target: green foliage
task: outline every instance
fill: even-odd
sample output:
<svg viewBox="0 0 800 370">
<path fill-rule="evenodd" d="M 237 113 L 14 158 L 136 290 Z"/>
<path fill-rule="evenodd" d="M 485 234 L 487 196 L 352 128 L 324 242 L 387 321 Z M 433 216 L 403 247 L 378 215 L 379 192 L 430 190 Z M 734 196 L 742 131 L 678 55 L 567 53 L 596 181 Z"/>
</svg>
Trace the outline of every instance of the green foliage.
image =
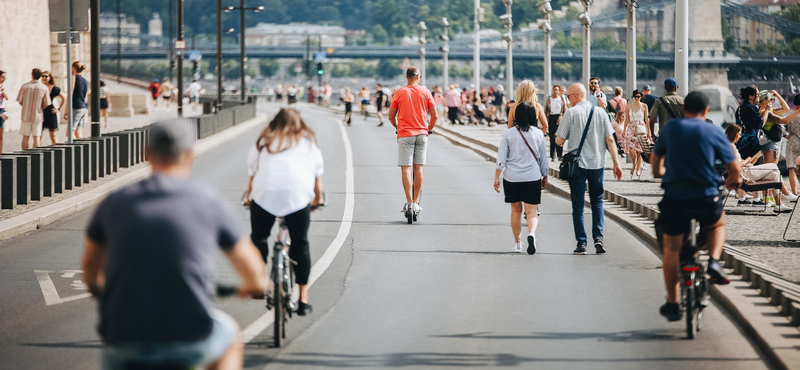
<svg viewBox="0 0 800 370">
<path fill-rule="evenodd" d="M 389 79 L 394 78 L 401 74 L 401 70 L 400 67 L 402 63 L 402 60 L 397 60 L 381 59 L 378 63 L 376 70 L 376 73 L 379 78 L 385 79 Z"/>
<path fill-rule="evenodd" d="M 652 51 L 661 52 L 661 47 L 660 42 L 656 41 L 652 42 L 647 41 L 646 37 L 637 37 L 637 52 L 647 52 Z"/>
<path fill-rule="evenodd" d="M 426 73 L 428 77 L 439 77 L 443 75 L 443 64 L 442 62 L 434 61 L 427 61 L 427 66 Z"/>
<path fill-rule="evenodd" d="M 625 43 L 616 41 L 612 36 L 606 35 L 605 37 L 592 39 L 592 49 L 596 49 L 610 51 L 625 51 L 626 47 Z"/>
<path fill-rule="evenodd" d="M 234 59 L 223 60 L 222 67 L 222 74 L 225 79 L 239 79 L 241 75 L 240 72 L 240 64 L 238 60 Z"/>
<path fill-rule="evenodd" d="M 451 78 L 462 78 L 471 79 L 473 76 L 473 69 L 470 65 L 466 65 L 460 69 L 457 64 L 451 64 L 449 70 Z"/>
<path fill-rule="evenodd" d="M 555 48 L 560 49 L 570 49 L 574 50 L 582 48 L 582 39 L 579 37 L 573 37 L 569 35 L 565 32 L 555 33 Z"/>
<path fill-rule="evenodd" d="M 279 70 L 280 66 L 277 60 L 269 59 L 261 59 L 259 62 L 259 69 L 261 75 L 267 77 L 271 77 L 275 75 Z"/>
<path fill-rule="evenodd" d="M 789 20 L 796 22 L 800 22 L 800 4 L 796 4 L 788 8 L 777 13 L 776 14 Z M 788 44 L 800 37 L 799 35 L 789 32 L 784 32 L 783 35 Z"/>
<path fill-rule="evenodd" d="M 721 17 L 721 26 L 722 34 L 724 42 L 723 46 L 725 51 L 731 51 L 736 49 L 736 40 L 732 32 L 730 23 L 728 18 L 724 17 Z"/>
</svg>

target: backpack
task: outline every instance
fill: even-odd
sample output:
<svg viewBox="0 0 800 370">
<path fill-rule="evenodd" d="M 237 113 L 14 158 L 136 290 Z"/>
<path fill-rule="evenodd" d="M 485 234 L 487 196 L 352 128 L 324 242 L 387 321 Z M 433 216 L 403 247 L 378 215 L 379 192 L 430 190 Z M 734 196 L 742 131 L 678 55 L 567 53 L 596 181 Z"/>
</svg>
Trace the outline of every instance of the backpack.
<svg viewBox="0 0 800 370">
<path fill-rule="evenodd" d="M 618 107 L 612 107 L 611 103 L 615 100 L 613 99 L 609 99 L 611 100 L 607 100 L 607 104 L 606 109 L 609 120 L 612 122 L 616 121 L 616 111 Z"/>
</svg>

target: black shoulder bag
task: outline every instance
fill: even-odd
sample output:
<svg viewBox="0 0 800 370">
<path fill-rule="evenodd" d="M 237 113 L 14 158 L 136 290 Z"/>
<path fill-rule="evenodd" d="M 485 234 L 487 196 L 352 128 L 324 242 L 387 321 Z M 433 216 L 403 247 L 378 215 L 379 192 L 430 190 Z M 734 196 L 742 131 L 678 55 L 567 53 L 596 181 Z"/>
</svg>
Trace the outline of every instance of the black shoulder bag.
<svg viewBox="0 0 800 370">
<path fill-rule="evenodd" d="M 575 152 L 566 153 L 563 158 L 559 168 L 559 179 L 569 181 L 577 177 L 578 169 L 579 171 L 578 163 L 583 146 L 592 120 L 593 114 L 595 110 L 593 106 L 590 111 L 586 125 L 581 138 L 579 146 Z"/>
<path fill-rule="evenodd" d="M 676 119 L 680 118 L 673 112 L 671 108 L 666 102 L 663 96 L 658 99 L 661 101 L 662 105 L 667 111 L 667 112 L 671 117 L 672 119 Z M 667 124 L 666 123 L 666 122 L 662 124 L 663 125 Z"/>
</svg>

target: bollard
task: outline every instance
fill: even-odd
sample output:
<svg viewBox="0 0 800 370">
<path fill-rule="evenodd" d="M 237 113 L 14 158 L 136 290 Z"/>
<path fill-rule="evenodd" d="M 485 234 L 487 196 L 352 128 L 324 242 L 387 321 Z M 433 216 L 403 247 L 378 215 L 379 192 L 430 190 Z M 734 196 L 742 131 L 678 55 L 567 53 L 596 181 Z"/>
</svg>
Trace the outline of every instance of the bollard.
<svg viewBox="0 0 800 370">
<path fill-rule="evenodd" d="M 100 137 L 104 137 L 108 139 L 109 143 L 106 149 L 106 172 L 110 174 L 119 171 L 119 145 L 120 137 L 116 135 L 105 134 Z"/>
<path fill-rule="evenodd" d="M 29 156 L 2 154 L 0 158 L 11 158 L 15 164 L 16 184 L 16 192 L 13 198 L 17 205 L 24 205 L 30 203 L 30 174 L 31 162 Z"/>
<path fill-rule="evenodd" d="M 26 151 L 17 151 L 12 154 L 19 156 L 25 156 L 30 163 L 30 169 L 28 181 L 29 196 L 31 201 L 41 201 L 43 197 L 44 188 L 43 154 L 40 152 L 32 150 Z"/>
<path fill-rule="evenodd" d="M 57 144 L 58 147 L 70 148 L 71 150 L 68 156 L 65 156 L 65 189 L 70 190 L 81 186 L 83 182 L 83 166 L 82 162 L 83 156 L 83 145 L 67 144 Z M 70 185 L 68 188 L 66 185 L 69 180 Z"/>
<path fill-rule="evenodd" d="M 11 157 L 6 157 L 0 156 L 0 208 L 5 209 L 14 209 L 16 202 L 17 172 L 16 166 L 17 166 L 15 159 Z"/>
<path fill-rule="evenodd" d="M 56 186 L 55 169 L 56 165 L 55 160 L 56 155 L 55 150 L 38 148 L 33 150 L 42 153 L 43 187 L 43 197 L 52 197 L 55 193 L 55 184 Z"/>
<path fill-rule="evenodd" d="M 64 146 L 50 146 L 46 147 L 40 147 L 40 149 L 44 148 L 53 150 L 55 154 L 55 193 L 62 193 L 67 190 L 71 190 L 73 187 L 74 178 L 72 170 L 73 157 L 74 151 L 72 147 Z"/>
<path fill-rule="evenodd" d="M 98 143 L 93 139 L 77 139 L 72 142 L 78 145 L 83 145 L 84 149 L 83 155 L 84 167 L 83 183 L 88 183 L 91 181 L 95 181 L 98 179 L 99 171 L 98 164 L 99 166 L 98 151 Z"/>
<path fill-rule="evenodd" d="M 130 132 L 125 131 L 121 132 L 117 132 L 106 134 L 117 138 L 116 143 L 116 150 L 112 151 L 112 155 L 114 152 L 118 154 L 118 160 L 111 162 L 114 163 L 118 163 L 118 168 L 127 168 L 133 165 L 131 158 L 131 153 L 132 133 Z"/>
</svg>

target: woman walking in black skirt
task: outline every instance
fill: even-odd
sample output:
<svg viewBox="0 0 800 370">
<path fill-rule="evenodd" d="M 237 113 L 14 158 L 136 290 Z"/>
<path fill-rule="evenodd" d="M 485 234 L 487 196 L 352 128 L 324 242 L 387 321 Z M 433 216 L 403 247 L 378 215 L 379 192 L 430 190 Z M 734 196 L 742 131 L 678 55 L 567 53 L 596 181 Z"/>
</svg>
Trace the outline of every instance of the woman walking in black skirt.
<svg viewBox="0 0 800 370">
<path fill-rule="evenodd" d="M 529 234 L 527 238 L 527 254 L 534 254 L 536 250 L 536 238 L 535 234 L 538 223 L 537 208 L 541 201 L 541 192 L 547 185 L 548 164 L 544 134 L 537 126 L 538 113 L 536 107 L 529 102 L 523 102 L 516 107 L 515 114 L 515 126 L 506 130 L 499 146 L 494 185 L 495 190 L 499 193 L 501 184 L 500 178 L 501 172 L 503 176 L 502 184 L 505 196 L 505 202 L 511 204 L 511 228 L 516 242 L 512 252 L 521 253 L 522 249 L 521 235 L 521 218 L 523 209 L 526 215 Z"/>
<path fill-rule="evenodd" d="M 49 131 L 51 141 L 51 145 L 55 145 L 57 142 L 56 137 L 56 133 L 58 129 L 58 113 L 60 112 L 66 101 L 65 93 L 64 95 L 60 88 L 55 85 L 55 81 L 48 70 L 42 73 L 42 82 L 48 87 L 51 100 L 51 105 L 44 109 L 43 114 L 43 128 Z M 55 97 L 60 97 L 60 102 L 57 109 L 55 106 L 56 102 Z"/>
</svg>

